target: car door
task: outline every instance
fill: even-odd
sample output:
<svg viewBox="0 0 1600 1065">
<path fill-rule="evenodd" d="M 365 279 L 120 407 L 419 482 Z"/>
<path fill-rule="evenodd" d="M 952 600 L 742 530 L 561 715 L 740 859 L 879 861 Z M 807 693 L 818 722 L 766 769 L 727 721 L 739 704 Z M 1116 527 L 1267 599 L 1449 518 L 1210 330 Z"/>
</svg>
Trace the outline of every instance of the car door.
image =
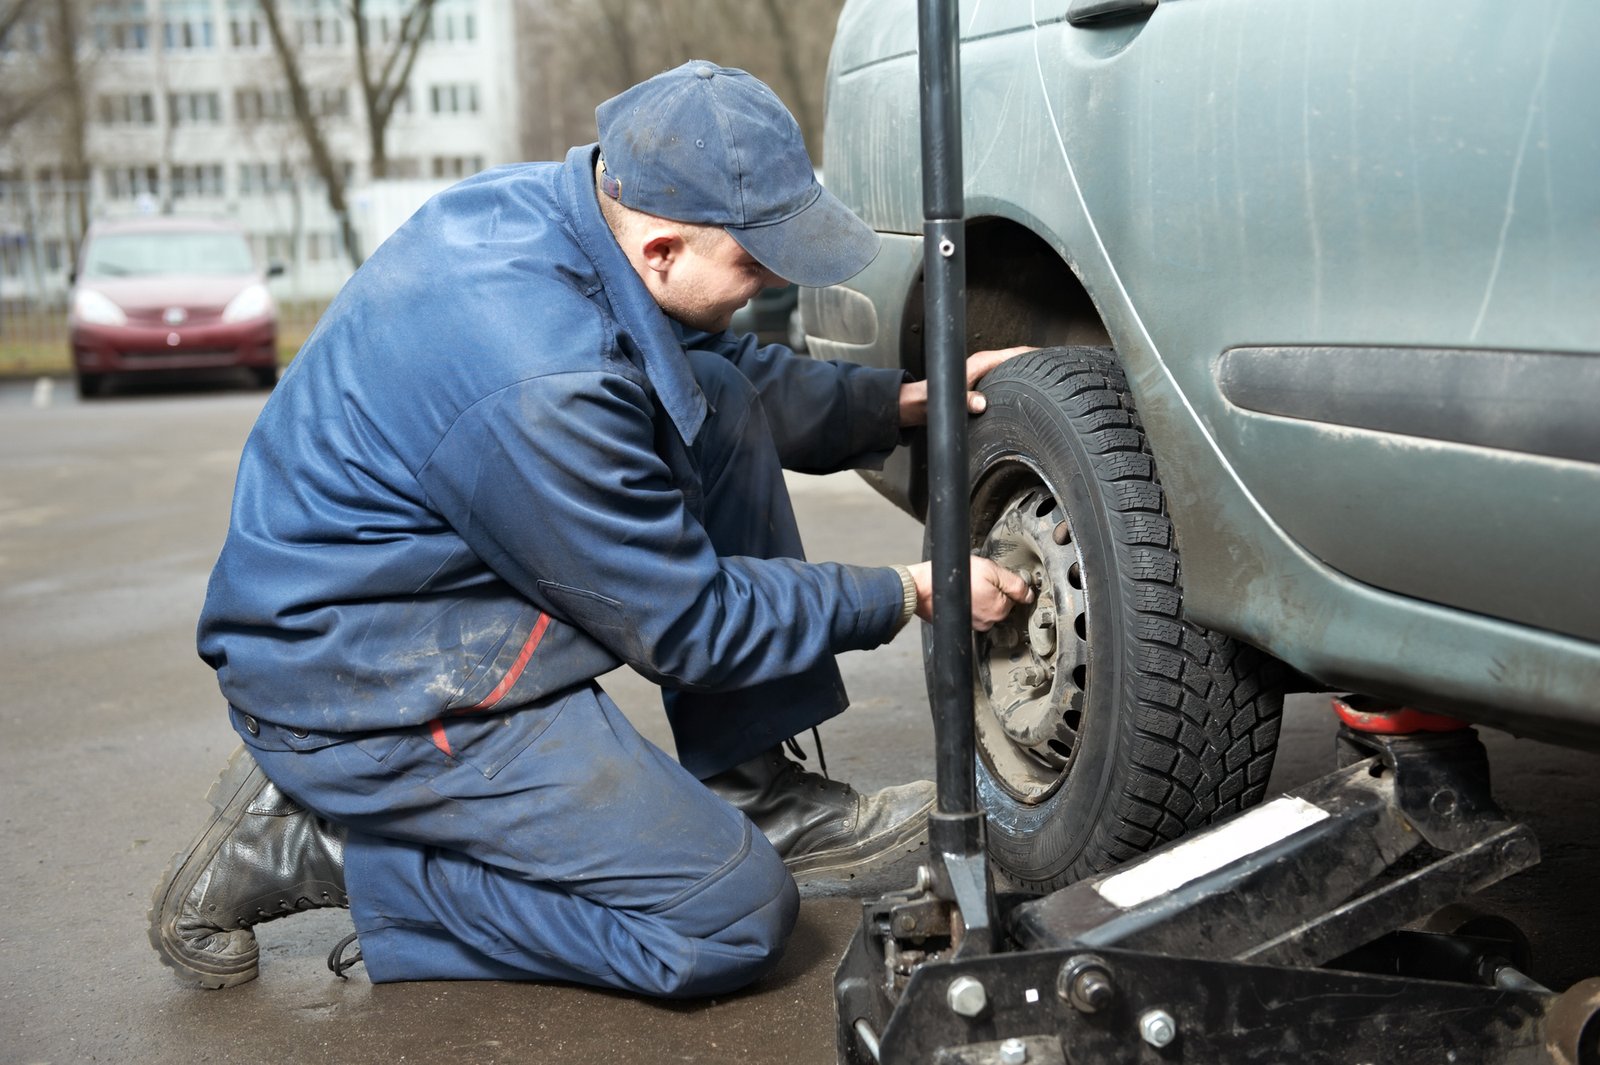
<svg viewBox="0 0 1600 1065">
<path fill-rule="evenodd" d="M 1104 251 L 1162 362 L 1234 474 L 1268 518 L 1327 566 L 1385 590 L 1596 641 L 1600 630 L 1600 162 L 1600 6 L 1563 0 L 1166 0 L 1092 76 L 1047 85 L 1077 177 Z M 1036 43 L 1048 70 L 1052 49 L 1082 51 L 1084 30 L 1065 29 Z"/>
</svg>

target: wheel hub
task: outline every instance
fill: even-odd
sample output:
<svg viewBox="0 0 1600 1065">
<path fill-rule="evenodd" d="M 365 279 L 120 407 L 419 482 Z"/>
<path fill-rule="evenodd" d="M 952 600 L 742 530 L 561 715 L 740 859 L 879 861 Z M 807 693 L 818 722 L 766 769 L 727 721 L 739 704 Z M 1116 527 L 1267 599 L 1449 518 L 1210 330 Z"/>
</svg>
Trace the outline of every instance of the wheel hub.
<svg viewBox="0 0 1600 1065">
<path fill-rule="evenodd" d="M 1032 581 L 1037 596 L 1032 604 L 1015 608 L 1005 621 L 976 637 L 975 722 L 979 748 L 1001 785 L 1022 803 L 1039 803 L 1057 788 L 1070 766 L 1080 727 L 1086 677 L 1085 606 L 1080 558 L 1063 511 L 1045 487 L 1035 483 L 1012 495 L 989 528 L 980 549 L 983 555 Z"/>
</svg>

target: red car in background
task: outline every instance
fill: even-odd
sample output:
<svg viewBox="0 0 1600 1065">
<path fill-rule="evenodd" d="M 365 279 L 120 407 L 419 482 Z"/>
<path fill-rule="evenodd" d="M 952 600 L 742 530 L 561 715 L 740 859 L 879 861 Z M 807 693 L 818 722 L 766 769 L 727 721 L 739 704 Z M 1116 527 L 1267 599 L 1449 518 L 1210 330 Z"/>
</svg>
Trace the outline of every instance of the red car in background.
<svg viewBox="0 0 1600 1065">
<path fill-rule="evenodd" d="M 248 368 L 258 386 L 271 389 L 278 377 L 277 310 L 265 280 L 282 272 L 282 266 L 260 269 L 242 227 L 229 221 L 171 216 L 152 216 L 96 222 L 86 235 L 74 274 L 68 324 L 77 388 L 83 398 L 101 394 L 110 375 L 230 367 Z"/>
</svg>

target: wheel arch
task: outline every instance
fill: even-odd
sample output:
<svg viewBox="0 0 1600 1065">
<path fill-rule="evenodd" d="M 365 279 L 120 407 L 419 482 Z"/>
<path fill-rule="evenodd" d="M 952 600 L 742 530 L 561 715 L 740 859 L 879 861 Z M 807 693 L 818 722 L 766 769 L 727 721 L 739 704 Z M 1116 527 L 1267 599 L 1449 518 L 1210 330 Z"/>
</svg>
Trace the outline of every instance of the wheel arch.
<svg viewBox="0 0 1600 1065">
<path fill-rule="evenodd" d="M 968 351 L 1016 346 L 1103 345 L 1112 343 L 1104 321 L 1080 278 L 1056 245 L 1027 224 L 1004 215 L 988 214 L 970 218 L 966 225 L 966 346 Z M 903 341 L 906 367 L 919 375 L 924 371 L 922 330 L 924 321 L 923 280 L 920 275 L 908 294 L 904 317 L 906 336 Z"/>
</svg>

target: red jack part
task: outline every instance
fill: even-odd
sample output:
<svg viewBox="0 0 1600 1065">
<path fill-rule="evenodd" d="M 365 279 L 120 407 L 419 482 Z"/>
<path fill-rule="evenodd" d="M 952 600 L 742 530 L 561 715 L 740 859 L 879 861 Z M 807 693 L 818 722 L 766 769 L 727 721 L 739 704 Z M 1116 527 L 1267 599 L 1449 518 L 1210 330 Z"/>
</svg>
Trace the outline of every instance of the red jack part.
<svg viewBox="0 0 1600 1065">
<path fill-rule="evenodd" d="M 1331 701 L 1334 711 L 1346 726 L 1359 732 L 1387 735 L 1396 735 L 1423 732 L 1449 732 L 1471 727 L 1468 722 L 1444 715 L 1426 712 L 1409 707 L 1387 705 L 1367 695 L 1334 696 Z"/>
</svg>

